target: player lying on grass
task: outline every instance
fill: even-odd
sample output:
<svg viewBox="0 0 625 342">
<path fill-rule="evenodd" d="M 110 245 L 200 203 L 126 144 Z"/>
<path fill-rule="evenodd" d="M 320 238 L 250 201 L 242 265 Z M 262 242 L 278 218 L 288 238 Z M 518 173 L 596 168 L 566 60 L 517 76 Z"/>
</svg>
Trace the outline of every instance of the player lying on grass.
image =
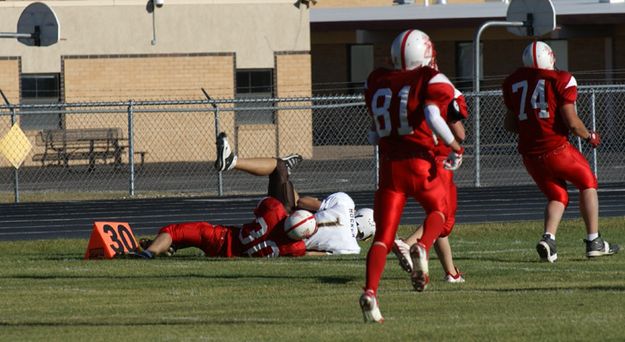
<svg viewBox="0 0 625 342">
<path fill-rule="evenodd" d="M 288 215 L 281 202 L 273 197 L 267 197 L 260 201 L 254 211 L 255 220 L 239 227 L 216 225 L 206 222 L 191 222 L 168 225 L 160 229 L 158 235 L 153 241 L 147 240 L 141 240 L 143 251 L 130 255 L 147 259 L 151 259 L 158 255 L 167 253 L 171 255 L 177 250 L 182 248 L 195 247 L 201 249 L 207 257 L 238 257 L 242 256 L 253 257 L 302 256 L 306 254 L 306 246 L 304 240 L 295 241 L 288 237 L 284 229 L 284 222 Z"/>
<path fill-rule="evenodd" d="M 268 195 L 277 198 L 283 203 L 286 210 L 290 211 L 296 208 L 304 209 L 314 212 L 318 227 L 318 232 L 306 241 L 306 247 L 310 254 L 360 254 L 359 240 L 365 240 L 373 236 L 375 229 L 375 223 L 373 219 L 373 210 L 366 208 L 362 208 L 356 211 L 354 202 L 350 196 L 343 192 L 334 193 L 321 200 L 308 196 L 299 196 L 289 179 L 289 173 L 303 158 L 299 155 L 295 154 L 282 158 L 238 158 L 230 146 L 226 134 L 222 132 L 217 136 L 217 159 L 214 164 L 217 171 L 237 170 L 246 172 L 255 176 L 269 176 Z"/>
<path fill-rule="evenodd" d="M 505 129 L 518 135 L 518 149 L 527 171 L 548 200 L 545 210 L 544 233 L 536 248 L 541 260 L 551 262 L 557 261 L 556 242 L 556 233 L 564 212 L 569 202 L 567 190 L 567 182 L 572 183 L 580 191 L 580 210 L 586 226 L 586 257 L 595 257 L 612 255 L 619 251 L 619 246 L 606 241 L 600 236 L 598 224 L 599 210 L 597 189 L 598 185 L 597 180 L 584 156 L 568 140 L 569 132 L 583 139 L 593 148 L 597 148 L 600 143 L 599 133 L 588 130 L 578 116 L 576 109 L 577 85 L 575 77 L 570 72 L 557 70 L 555 66 L 555 56 L 548 44 L 537 40 L 527 46 L 523 54 L 523 67 L 519 68 L 505 79 L 502 90 L 505 104 L 508 109 L 504 123 Z"/>
<path fill-rule="evenodd" d="M 375 227 L 372 210 L 367 208 L 360 209 L 354 217 L 354 201 L 346 194 L 341 192 L 332 194 L 322 200 L 311 197 L 300 197 L 294 190 L 287 174 L 303 159 L 298 155 L 293 155 L 283 158 L 270 158 L 238 159 L 230 147 L 226 135 L 222 133 L 217 137 L 217 159 L 214 167 L 219 171 L 237 169 L 258 176 L 269 176 L 268 195 L 281 204 L 280 210 L 274 205 L 270 206 L 284 219 L 287 213 L 298 207 L 314 212 L 318 227 L 317 233 L 303 241 L 305 245 L 305 253 L 309 255 L 346 254 L 358 254 L 360 250 L 357 240 L 364 240 L 374 235 Z M 173 254 L 176 248 L 187 247 L 196 247 L 201 249 L 209 256 L 237 256 L 227 252 L 219 253 L 222 245 L 213 243 L 210 238 L 216 230 L 220 231 L 229 227 L 215 226 L 205 221 L 165 226 L 154 241 L 144 240 L 141 245 L 147 252 L 143 256 L 152 257 L 161 253 Z M 246 254 L 250 256 L 272 256 L 285 255 L 282 253 L 275 253 L 268 255 L 261 253 Z M 240 243 L 250 240 L 245 233 L 245 228 L 239 236 Z M 256 208 L 254 214 L 263 213 Z M 284 238 L 278 238 L 278 242 L 285 242 Z M 256 238 L 257 243 L 263 242 Z"/>
</svg>

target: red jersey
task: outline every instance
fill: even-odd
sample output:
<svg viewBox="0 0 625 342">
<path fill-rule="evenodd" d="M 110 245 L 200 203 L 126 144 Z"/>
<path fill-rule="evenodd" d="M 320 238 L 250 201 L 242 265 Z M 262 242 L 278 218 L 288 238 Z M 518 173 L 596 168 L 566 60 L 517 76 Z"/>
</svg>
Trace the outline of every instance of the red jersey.
<svg viewBox="0 0 625 342">
<path fill-rule="evenodd" d="M 517 122 L 519 129 L 519 138 L 518 149 L 521 154 L 542 154 L 550 151 L 568 142 L 569 129 L 564 122 L 559 112 L 559 108 L 566 104 L 575 103 L 577 96 L 577 84 L 575 79 L 569 72 L 521 67 L 506 78 L 503 84 L 503 96 L 506 107 L 516 115 Z"/>
<path fill-rule="evenodd" d="M 295 241 L 290 239 L 284 231 L 284 222 L 287 214 L 281 202 L 274 198 L 268 197 L 260 202 L 254 211 L 255 220 L 240 227 L 229 227 L 211 224 L 207 222 L 190 222 L 178 224 L 172 224 L 162 228 L 158 233 L 168 233 L 172 239 L 172 244 L 179 248 L 190 247 L 200 248 L 208 257 L 233 257 L 237 256 L 260 257 L 295 256 L 305 256 L 306 248 L 304 241 Z"/>
<path fill-rule="evenodd" d="M 424 104 L 431 103 L 437 105 L 443 118 L 445 118 L 448 106 L 454 95 L 454 87 L 445 75 L 430 67 L 421 67 L 410 71 L 391 70 L 382 68 L 374 70 L 369 76 L 365 93 L 366 104 L 374 120 L 377 133 L 380 138 L 379 143 L 380 154 L 386 158 L 399 159 L 414 156 L 415 152 L 420 153 L 427 153 L 435 149 L 433 133 L 426 123 L 424 112 Z"/>
<path fill-rule="evenodd" d="M 305 256 L 306 248 L 304 241 L 295 241 L 289 238 L 284 230 L 284 223 L 285 219 L 288 215 L 282 203 L 273 197 L 265 197 L 257 206 L 254 210 L 255 221 L 243 225 L 233 243 L 233 249 L 236 255 L 256 257 L 297 256 Z"/>
</svg>

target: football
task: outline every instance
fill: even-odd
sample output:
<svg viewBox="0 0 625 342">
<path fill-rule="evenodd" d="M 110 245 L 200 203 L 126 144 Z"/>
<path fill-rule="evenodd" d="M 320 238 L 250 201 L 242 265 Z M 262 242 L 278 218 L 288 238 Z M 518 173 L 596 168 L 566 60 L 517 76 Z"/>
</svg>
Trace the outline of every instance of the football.
<svg viewBox="0 0 625 342">
<path fill-rule="evenodd" d="M 301 240 L 306 239 L 310 237 L 316 233 L 317 229 L 316 219 L 312 213 L 306 210 L 299 209 L 295 211 L 289 216 L 286 219 L 284 225 L 284 229 L 286 233 L 291 239 L 296 240 Z"/>
</svg>

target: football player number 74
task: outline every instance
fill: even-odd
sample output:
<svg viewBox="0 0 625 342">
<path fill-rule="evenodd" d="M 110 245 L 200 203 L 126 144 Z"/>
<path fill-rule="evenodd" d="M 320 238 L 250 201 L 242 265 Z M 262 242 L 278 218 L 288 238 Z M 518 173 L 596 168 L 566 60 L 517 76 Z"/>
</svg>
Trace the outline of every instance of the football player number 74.
<svg viewBox="0 0 625 342">
<path fill-rule="evenodd" d="M 545 79 L 539 79 L 533 89 L 532 95 L 530 99 L 530 105 L 532 109 L 541 109 L 538 113 L 538 118 L 545 119 L 549 118 L 548 105 L 545 98 Z M 523 80 L 512 85 L 512 92 L 514 93 L 521 92 L 518 117 L 521 122 L 528 119 L 526 108 L 526 99 L 528 91 L 528 80 Z"/>
</svg>

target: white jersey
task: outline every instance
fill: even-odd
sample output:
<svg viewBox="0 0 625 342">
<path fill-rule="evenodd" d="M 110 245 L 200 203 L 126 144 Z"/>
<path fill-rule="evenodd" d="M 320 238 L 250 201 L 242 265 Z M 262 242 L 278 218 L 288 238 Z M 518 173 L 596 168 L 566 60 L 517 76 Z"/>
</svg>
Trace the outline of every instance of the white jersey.
<svg viewBox="0 0 625 342">
<path fill-rule="evenodd" d="M 360 254 L 360 249 L 356 237 L 357 233 L 354 219 L 355 205 L 350 196 L 342 192 L 338 192 L 330 195 L 321 202 L 320 208 L 315 214 L 318 227 L 318 232 L 308 239 L 304 240 L 306 245 L 306 250 L 326 252 L 332 254 Z"/>
</svg>

